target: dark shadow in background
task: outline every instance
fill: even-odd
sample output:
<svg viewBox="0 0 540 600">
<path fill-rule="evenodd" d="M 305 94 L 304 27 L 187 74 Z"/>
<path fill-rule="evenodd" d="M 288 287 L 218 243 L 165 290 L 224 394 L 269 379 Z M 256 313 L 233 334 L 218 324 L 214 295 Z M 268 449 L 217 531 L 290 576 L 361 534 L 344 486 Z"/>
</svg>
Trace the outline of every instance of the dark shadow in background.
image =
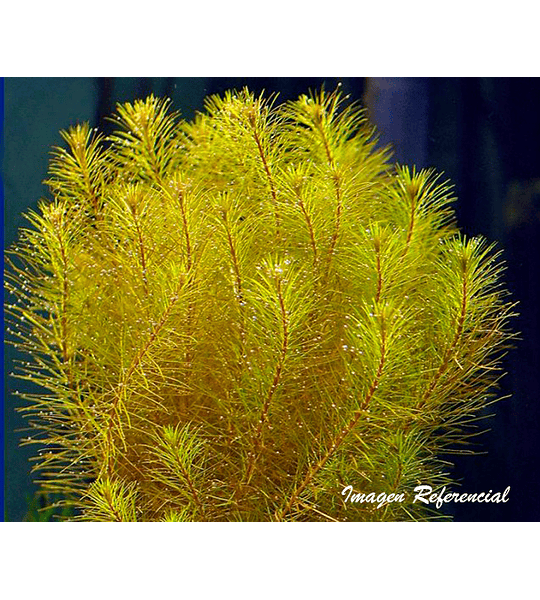
<svg viewBox="0 0 540 600">
<path fill-rule="evenodd" d="M 470 235 L 481 234 L 497 242 L 507 263 L 506 280 L 515 300 L 519 301 L 519 316 L 514 326 L 521 334 L 521 339 L 505 360 L 507 375 L 502 382 L 502 393 L 513 395 L 494 407 L 495 415 L 488 423 L 492 430 L 481 440 L 488 455 L 462 458 L 456 462 L 456 473 L 463 477 L 463 491 L 502 490 L 511 485 L 510 502 L 504 505 L 467 504 L 457 505 L 456 516 L 458 520 L 536 521 L 540 520 L 540 489 L 539 464 L 540 453 L 539 304 L 538 262 L 540 255 L 540 83 L 538 78 L 462 78 L 456 79 L 434 79 L 429 82 L 430 108 L 429 161 L 443 171 L 456 183 L 458 221 L 463 231 Z"/>
<path fill-rule="evenodd" d="M 393 142 L 397 161 L 424 167 L 433 166 L 453 181 L 458 199 L 456 206 L 459 226 L 468 235 L 483 234 L 503 248 L 508 267 L 506 279 L 515 299 L 520 301 L 520 316 L 516 325 L 523 338 L 504 361 L 509 375 L 503 380 L 502 394 L 512 394 L 512 399 L 500 402 L 494 409 L 495 415 L 485 423 L 492 429 L 480 440 L 487 454 L 457 459 L 454 475 L 461 483 L 461 489 L 468 492 L 511 489 L 509 504 L 456 504 L 450 510 L 457 521 L 539 521 L 540 511 L 536 500 L 540 495 L 538 468 L 540 445 L 538 355 L 539 323 L 538 314 L 539 296 L 537 271 L 540 210 L 540 79 L 454 78 L 70 78 L 22 79 L 5 79 L 5 246 L 11 245 L 22 222 L 21 213 L 34 206 L 46 190 L 39 182 L 45 178 L 50 145 L 62 143 L 58 131 L 85 119 L 109 133 L 113 124 L 104 119 L 112 114 L 117 102 L 132 101 L 150 93 L 169 97 L 187 120 L 202 108 L 204 96 L 248 85 L 254 92 L 278 93 L 280 102 L 324 85 L 330 91 L 339 83 L 352 100 L 362 100 L 379 129 L 382 143 Z M 16 428 L 24 425 L 14 411 L 13 380 L 5 379 L 6 520 L 22 521 L 27 510 L 25 496 L 33 493 L 28 461 L 31 451 L 17 446 Z M 5 372 L 12 371 L 13 350 L 6 348 Z"/>
</svg>

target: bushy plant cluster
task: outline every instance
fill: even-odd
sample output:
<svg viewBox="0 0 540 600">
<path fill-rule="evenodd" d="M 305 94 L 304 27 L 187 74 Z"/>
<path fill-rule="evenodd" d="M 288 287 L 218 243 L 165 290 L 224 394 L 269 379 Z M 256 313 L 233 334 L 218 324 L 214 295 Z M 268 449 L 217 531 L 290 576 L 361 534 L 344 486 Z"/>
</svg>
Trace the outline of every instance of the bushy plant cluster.
<svg viewBox="0 0 540 600">
<path fill-rule="evenodd" d="M 412 502 L 415 485 L 441 486 L 450 482 L 444 455 L 461 447 L 473 433 L 479 410 L 492 400 L 512 309 L 500 285 L 501 263 L 491 246 L 481 239 L 465 239 L 454 227 L 450 187 L 434 173 L 390 164 L 388 150 L 377 148 L 374 130 L 358 107 L 347 103 L 340 92 L 319 92 L 282 104 L 244 90 L 207 99 L 205 111 L 188 124 L 170 109 L 170 102 L 152 97 L 117 107 L 117 132 L 106 138 L 82 123 L 62 133 L 68 148 L 55 148 L 48 181 L 52 199 L 39 202 L 11 255 L 5 277 L 14 301 L 7 308 L 13 342 L 29 356 L 18 374 L 41 387 L 24 406 L 32 433 L 24 442 L 38 445 L 35 468 L 44 492 L 61 495 L 80 519 L 95 521 L 415 520 L 429 518 L 425 505 Z M 378 508 L 371 503 L 347 505 L 340 491 L 349 484 L 358 492 L 407 493 L 406 501 Z"/>
</svg>

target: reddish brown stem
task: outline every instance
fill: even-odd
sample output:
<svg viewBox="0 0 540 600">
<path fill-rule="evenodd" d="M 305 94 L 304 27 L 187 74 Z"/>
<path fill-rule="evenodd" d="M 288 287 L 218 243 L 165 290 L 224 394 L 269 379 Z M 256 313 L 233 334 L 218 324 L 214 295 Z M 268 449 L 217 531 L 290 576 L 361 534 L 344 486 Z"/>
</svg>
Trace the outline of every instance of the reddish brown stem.
<svg viewBox="0 0 540 600">
<path fill-rule="evenodd" d="M 300 496 L 339 448 L 349 433 L 353 430 L 361 416 L 367 410 L 376 391 L 379 386 L 385 363 L 386 357 L 386 339 L 384 327 L 381 332 L 381 354 L 376 374 L 374 379 L 359 409 L 356 410 L 353 417 L 345 427 L 341 431 L 334 440 L 325 454 L 308 472 L 301 484 L 295 489 L 284 508 L 275 515 L 276 520 L 281 521 L 295 505 L 298 501 Z"/>
<path fill-rule="evenodd" d="M 289 329 L 286 311 L 283 297 L 281 289 L 281 283 L 279 279 L 277 280 L 278 296 L 280 306 L 283 336 L 282 345 L 280 354 L 274 375 L 273 380 L 262 408 L 260 417 L 253 439 L 253 450 L 251 454 L 245 479 L 249 482 L 254 472 L 255 466 L 260 454 L 263 429 L 268 419 L 269 408 L 276 391 L 280 383 L 284 364 L 288 349 Z"/>
<path fill-rule="evenodd" d="M 428 399 L 432 394 L 439 382 L 441 378 L 448 368 L 454 351 L 462 334 L 463 330 L 467 307 L 467 281 L 466 276 L 464 273 L 462 287 L 462 293 L 460 313 L 458 317 L 456 331 L 453 339 L 450 345 L 444 354 L 442 362 L 439 368 L 423 396 L 422 399 L 417 408 L 420 410 L 424 406 Z"/>
<path fill-rule="evenodd" d="M 253 129 L 254 137 L 259 153 L 270 187 L 274 209 L 276 225 L 276 231 L 279 238 L 280 232 L 280 217 L 277 206 L 277 195 L 274 182 L 267 160 L 257 129 L 255 121 L 250 121 Z"/>
</svg>

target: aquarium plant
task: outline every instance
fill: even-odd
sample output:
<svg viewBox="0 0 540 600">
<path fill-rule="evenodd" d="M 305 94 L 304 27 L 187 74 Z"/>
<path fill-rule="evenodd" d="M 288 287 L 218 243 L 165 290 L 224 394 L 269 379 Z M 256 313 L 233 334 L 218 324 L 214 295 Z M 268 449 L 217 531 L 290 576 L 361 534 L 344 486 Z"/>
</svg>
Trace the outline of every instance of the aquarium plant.
<svg viewBox="0 0 540 600">
<path fill-rule="evenodd" d="M 50 199 L 40 201 L 7 261 L 6 284 L 12 299 L 7 307 L 11 340 L 26 356 L 16 374 L 38 386 L 19 409 L 27 415 L 30 430 L 23 443 L 36 445 L 35 470 L 41 490 L 72 508 L 72 518 L 90 521 L 212 521 L 421 520 L 441 515 L 414 499 L 413 488 L 422 483 L 436 490 L 451 483 L 450 453 L 466 451 L 485 407 L 497 398 L 496 384 L 501 375 L 501 358 L 511 336 L 508 325 L 513 309 L 501 284 L 502 263 L 497 252 L 484 239 L 463 237 L 454 223 L 451 186 L 433 171 L 391 164 L 389 149 L 381 148 L 363 110 L 337 91 L 312 93 L 282 104 L 244 89 L 209 98 L 191 123 L 182 121 L 167 100 L 151 97 L 117 106 L 116 131 L 107 137 L 81 123 L 62 133 L 66 146 L 53 149 L 48 180 Z M 350 504 L 342 492 L 348 485 L 356 493 L 405 494 L 402 502 Z"/>
</svg>

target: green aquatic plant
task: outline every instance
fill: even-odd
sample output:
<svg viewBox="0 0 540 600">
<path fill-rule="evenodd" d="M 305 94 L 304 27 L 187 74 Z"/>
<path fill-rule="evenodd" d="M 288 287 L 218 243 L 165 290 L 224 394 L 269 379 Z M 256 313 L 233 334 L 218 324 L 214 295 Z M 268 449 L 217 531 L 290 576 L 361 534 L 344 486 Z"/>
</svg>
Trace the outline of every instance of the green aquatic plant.
<svg viewBox="0 0 540 600">
<path fill-rule="evenodd" d="M 29 356 L 17 375 L 40 386 L 23 408 L 34 434 L 22 441 L 39 445 L 34 468 L 45 494 L 60 494 L 79 519 L 95 521 L 286 520 L 419 520 L 432 517 L 424 504 L 413 501 L 413 488 L 421 483 L 437 489 L 450 482 L 447 457 L 470 441 L 482 408 L 495 399 L 502 354 L 511 336 L 507 326 L 513 310 L 501 285 L 502 263 L 491 245 L 479 238 L 467 239 L 454 227 L 451 187 L 432 171 L 392 165 L 361 109 L 336 93 L 318 92 L 281 105 L 245 90 L 207 99 L 205 111 L 188 124 L 170 110 L 169 102 L 153 97 L 118 106 L 115 133 L 106 138 L 82 123 L 62 133 L 68 148 L 54 148 L 48 183 L 53 199 L 41 201 L 12 252 L 6 272 L 7 287 L 14 299 L 7 309 L 13 343 Z M 357 493 L 404 494 L 401 502 L 348 504 L 342 492 L 348 485 Z"/>
</svg>

